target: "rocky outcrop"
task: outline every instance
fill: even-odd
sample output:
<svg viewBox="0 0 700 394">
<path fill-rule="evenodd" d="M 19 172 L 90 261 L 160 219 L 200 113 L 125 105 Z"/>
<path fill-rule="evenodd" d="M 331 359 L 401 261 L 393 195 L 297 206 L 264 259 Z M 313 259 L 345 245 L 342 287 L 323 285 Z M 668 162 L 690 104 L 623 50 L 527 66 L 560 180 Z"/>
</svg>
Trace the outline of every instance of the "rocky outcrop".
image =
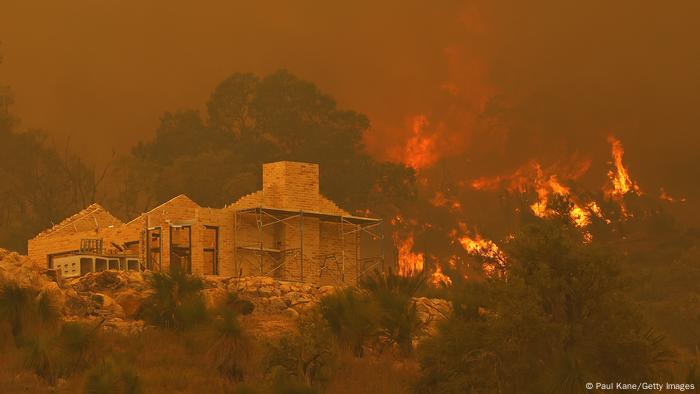
<svg viewBox="0 0 700 394">
<path fill-rule="evenodd" d="M 128 335 L 141 331 L 145 326 L 143 321 L 137 320 L 143 303 L 153 291 L 150 287 L 148 279 L 150 273 L 115 271 L 104 271 L 62 281 L 51 277 L 49 270 L 39 268 L 25 256 L 0 249 L 0 280 L 12 280 L 25 287 L 31 287 L 48 294 L 62 312 L 66 321 L 79 319 L 96 322 L 103 329 Z M 217 308 L 230 301 L 230 293 L 236 293 L 239 299 L 250 301 L 254 306 L 253 319 L 274 318 L 281 322 L 295 319 L 318 304 L 322 298 L 340 289 L 334 286 L 323 286 L 278 280 L 261 276 L 240 278 L 207 276 L 202 278 L 204 287 L 202 294 L 208 308 Z M 426 335 L 432 335 L 437 329 L 438 322 L 449 316 L 452 310 L 451 306 L 446 300 L 423 298 L 415 298 L 417 315 Z"/>
</svg>

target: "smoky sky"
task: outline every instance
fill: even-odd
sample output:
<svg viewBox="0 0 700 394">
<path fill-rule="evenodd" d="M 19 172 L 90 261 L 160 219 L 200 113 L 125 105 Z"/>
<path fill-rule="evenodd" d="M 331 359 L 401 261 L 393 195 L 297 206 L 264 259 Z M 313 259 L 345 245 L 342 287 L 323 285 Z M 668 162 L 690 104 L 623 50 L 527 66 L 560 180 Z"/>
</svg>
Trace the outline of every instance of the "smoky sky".
<svg viewBox="0 0 700 394">
<path fill-rule="evenodd" d="M 433 157 L 448 158 L 452 171 L 466 178 L 505 173 L 532 159 L 550 163 L 578 158 L 591 159 L 591 182 L 603 182 L 609 158 L 608 134 L 620 137 L 626 149 L 625 161 L 642 188 L 656 194 L 661 186 L 673 193 L 700 200 L 700 154 L 700 4 L 696 1 L 652 2 L 624 1 L 382 1 L 197 1 L 69 0 L 58 2 L 31 0 L 0 0 L 1 83 L 10 85 L 15 95 L 14 111 L 24 128 L 42 128 L 61 145 L 70 137 L 71 145 L 89 160 L 101 162 L 113 148 L 124 153 L 138 141 L 151 138 L 163 111 L 202 107 L 216 84 L 234 72 L 268 73 L 282 68 L 314 83 L 337 100 L 340 106 L 367 114 L 373 124 L 365 139 L 369 153 L 381 159 L 404 160 L 417 116 L 425 119 L 420 138 L 434 138 L 429 148 Z"/>
</svg>

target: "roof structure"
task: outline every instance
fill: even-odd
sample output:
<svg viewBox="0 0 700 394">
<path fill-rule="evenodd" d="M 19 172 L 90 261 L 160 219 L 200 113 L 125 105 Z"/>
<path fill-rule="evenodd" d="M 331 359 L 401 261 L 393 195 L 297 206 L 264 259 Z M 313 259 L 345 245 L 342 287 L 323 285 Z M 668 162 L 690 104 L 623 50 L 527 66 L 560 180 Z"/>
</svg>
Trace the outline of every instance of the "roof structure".
<svg viewBox="0 0 700 394">
<path fill-rule="evenodd" d="M 85 231 L 95 230 L 102 227 L 117 226 L 125 224 L 115 217 L 99 204 L 93 203 L 88 207 L 69 217 L 54 226 L 39 233 L 35 238 L 45 237 L 57 233 L 75 233 Z"/>
</svg>

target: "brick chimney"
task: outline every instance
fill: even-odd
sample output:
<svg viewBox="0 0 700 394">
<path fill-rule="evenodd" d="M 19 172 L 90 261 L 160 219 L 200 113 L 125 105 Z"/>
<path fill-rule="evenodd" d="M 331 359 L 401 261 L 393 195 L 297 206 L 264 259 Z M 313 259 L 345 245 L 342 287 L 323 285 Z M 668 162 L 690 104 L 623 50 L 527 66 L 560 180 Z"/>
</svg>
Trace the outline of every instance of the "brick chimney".
<svg viewBox="0 0 700 394">
<path fill-rule="evenodd" d="M 285 161 L 271 163 L 263 164 L 263 197 L 265 206 L 291 210 L 318 211 L 320 203 L 319 184 L 319 164 Z"/>
</svg>

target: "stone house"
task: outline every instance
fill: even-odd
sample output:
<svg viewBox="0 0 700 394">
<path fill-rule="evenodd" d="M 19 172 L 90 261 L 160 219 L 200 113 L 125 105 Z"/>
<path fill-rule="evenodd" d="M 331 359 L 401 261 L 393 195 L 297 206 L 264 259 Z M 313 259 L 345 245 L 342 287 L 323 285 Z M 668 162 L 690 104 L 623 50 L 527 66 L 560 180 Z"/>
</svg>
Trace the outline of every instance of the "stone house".
<svg viewBox="0 0 700 394">
<path fill-rule="evenodd" d="M 382 241 L 382 220 L 352 215 L 319 193 L 319 168 L 317 164 L 282 161 L 263 165 L 262 190 L 249 194 L 222 208 L 204 208 L 184 195 L 179 195 L 124 224 L 98 204 L 93 204 L 28 241 L 28 255 L 35 262 L 61 271 L 64 277 L 78 276 L 90 272 L 109 269 L 166 271 L 178 267 L 192 274 L 234 276 L 264 275 L 286 280 L 320 284 L 354 284 L 363 273 L 384 263 L 382 253 L 375 247 L 365 247 Z"/>
</svg>

